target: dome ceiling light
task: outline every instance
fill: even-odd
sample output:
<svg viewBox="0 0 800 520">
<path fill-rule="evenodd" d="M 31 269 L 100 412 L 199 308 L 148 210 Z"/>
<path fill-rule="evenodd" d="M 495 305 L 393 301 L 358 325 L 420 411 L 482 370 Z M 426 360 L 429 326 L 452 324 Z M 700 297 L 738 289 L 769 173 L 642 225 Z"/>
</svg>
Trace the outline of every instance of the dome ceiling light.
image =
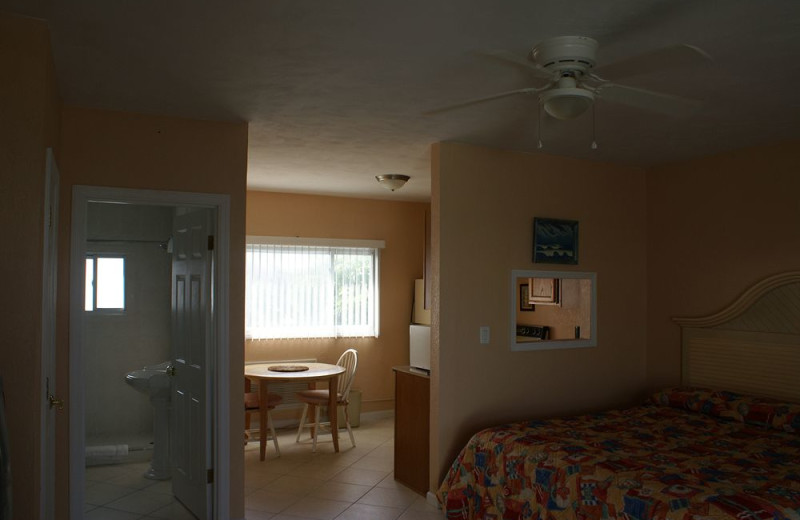
<svg viewBox="0 0 800 520">
<path fill-rule="evenodd" d="M 403 187 L 410 178 L 409 176 L 400 174 L 388 174 L 384 175 L 377 175 L 376 180 L 385 188 L 391 191 L 394 191 Z"/>
</svg>

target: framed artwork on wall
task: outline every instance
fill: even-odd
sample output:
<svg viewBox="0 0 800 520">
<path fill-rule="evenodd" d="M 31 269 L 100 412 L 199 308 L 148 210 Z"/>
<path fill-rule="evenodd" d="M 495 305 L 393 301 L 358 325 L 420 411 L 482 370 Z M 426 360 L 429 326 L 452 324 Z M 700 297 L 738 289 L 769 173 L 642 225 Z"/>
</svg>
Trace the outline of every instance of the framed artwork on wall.
<svg viewBox="0 0 800 520">
<path fill-rule="evenodd" d="M 520 311 L 535 311 L 535 306 L 530 300 L 529 284 L 521 284 L 519 287 L 519 307 Z"/>
<path fill-rule="evenodd" d="M 578 221 L 535 217 L 534 221 L 532 262 L 537 263 L 564 264 L 578 265 Z"/>
</svg>

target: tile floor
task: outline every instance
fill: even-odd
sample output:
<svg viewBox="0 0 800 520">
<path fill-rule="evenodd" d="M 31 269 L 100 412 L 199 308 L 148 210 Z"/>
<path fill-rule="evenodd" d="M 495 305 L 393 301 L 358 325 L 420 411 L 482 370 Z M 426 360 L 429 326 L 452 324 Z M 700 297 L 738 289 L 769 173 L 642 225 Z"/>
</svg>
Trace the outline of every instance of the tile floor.
<svg viewBox="0 0 800 520">
<path fill-rule="evenodd" d="M 278 458 L 270 441 L 267 447 L 267 460 L 260 463 L 258 441 L 252 441 L 245 448 L 245 520 L 442 520 L 441 512 L 429 505 L 423 497 L 394 481 L 392 473 L 393 463 L 393 414 L 389 412 L 361 413 L 360 426 L 354 429 L 357 447 L 352 447 L 346 431 L 342 430 L 340 436 L 340 453 L 334 453 L 329 434 L 321 436 L 316 453 L 312 453 L 310 440 L 306 441 L 307 432 L 299 445 L 295 443 L 296 429 L 277 430 L 282 456 Z M 148 463 L 87 467 L 85 520 L 120 520 L 153 519 L 193 520 L 193 518 L 172 495 L 170 481 L 152 481 L 141 477 Z"/>
<path fill-rule="evenodd" d="M 282 455 L 278 458 L 271 443 L 267 447 L 267 461 L 259 462 L 258 442 L 250 442 L 245 450 L 245 507 L 247 520 L 441 520 L 444 516 L 434 507 L 430 506 L 422 496 L 393 480 L 394 421 L 393 412 L 361 413 L 359 428 L 354 429 L 356 447 L 352 447 L 346 430 L 341 430 L 339 438 L 340 452 L 334 453 L 330 435 L 320 435 L 316 453 L 311 453 L 311 444 L 306 431 L 300 444 L 295 444 L 296 430 L 277 432 Z"/>
<path fill-rule="evenodd" d="M 158 481 L 146 479 L 142 476 L 149 466 L 149 462 L 137 462 L 133 463 L 86 467 L 86 478 L 84 520 L 127 520 L 150 519 L 195 520 L 193 516 L 172 496 L 171 481 Z"/>
</svg>

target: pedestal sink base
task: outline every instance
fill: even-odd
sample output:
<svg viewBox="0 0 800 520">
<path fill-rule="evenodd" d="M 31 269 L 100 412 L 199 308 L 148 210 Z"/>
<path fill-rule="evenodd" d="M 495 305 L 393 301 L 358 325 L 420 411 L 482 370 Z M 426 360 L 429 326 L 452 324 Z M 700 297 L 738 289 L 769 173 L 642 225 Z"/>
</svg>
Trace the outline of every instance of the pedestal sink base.
<svg viewBox="0 0 800 520">
<path fill-rule="evenodd" d="M 170 437 L 169 433 L 170 399 L 171 384 L 170 377 L 167 373 L 170 362 L 164 362 L 157 365 L 149 366 L 139 370 L 132 371 L 126 375 L 126 382 L 137 390 L 149 396 L 153 409 L 153 431 L 154 435 L 153 450 L 153 456 L 150 467 L 144 474 L 145 478 L 156 480 L 166 480 L 171 478 L 171 470 L 169 462 L 169 453 Z"/>
<path fill-rule="evenodd" d="M 169 424 L 170 400 L 161 398 L 151 398 L 150 400 L 154 410 L 154 429 L 153 456 L 150 467 L 143 476 L 146 478 L 156 480 L 167 480 L 171 478 L 171 472 L 169 462 Z"/>
</svg>

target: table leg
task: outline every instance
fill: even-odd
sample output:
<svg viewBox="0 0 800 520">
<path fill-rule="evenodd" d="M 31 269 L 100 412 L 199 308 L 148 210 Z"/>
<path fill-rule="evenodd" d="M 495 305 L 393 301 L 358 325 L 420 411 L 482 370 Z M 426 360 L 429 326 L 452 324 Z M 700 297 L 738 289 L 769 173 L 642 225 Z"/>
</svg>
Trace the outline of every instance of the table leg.
<svg viewBox="0 0 800 520">
<path fill-rule="evenodd" d="M 308 404 L 307 417 L 308 422 L 312 424 L 310 430 L 311 438 L 314 439 L 317 434 L 316 413 L 316 406 L 313 404 Z M 316 389 L 316 381 L 312 381 L 307 383 L 307 387 L 310 391 Z"/>
<path fill-rule="evenodd" d="M 329 379 L 329 396 L 328 411 L 333 443 L 335 452 L 339 452 L 338 433 L 338 414 L 337 401 L 338 375 L 335 375 Z"/>
<path fill-rule="evenodd" d="M 260 461 L 265 461 L 266 446 L 268 427 L 267 423 L 268 405 L 268 384 L 266 380 L 262 379 L 259 382 L 260 406 L 259 424 L 260 452 Z"/>
</svg>

